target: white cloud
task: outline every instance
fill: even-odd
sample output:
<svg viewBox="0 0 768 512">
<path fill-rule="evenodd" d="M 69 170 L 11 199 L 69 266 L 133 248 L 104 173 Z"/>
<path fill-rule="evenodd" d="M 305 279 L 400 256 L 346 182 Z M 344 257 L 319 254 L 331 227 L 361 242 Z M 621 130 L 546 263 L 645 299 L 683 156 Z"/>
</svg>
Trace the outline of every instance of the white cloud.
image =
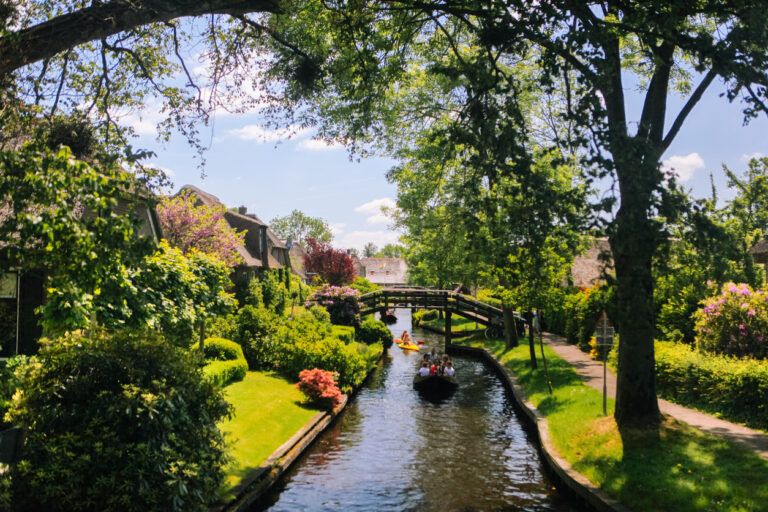
<svg viewBox="0 0 768 512">
<path fill-rule="evenodd" d="M 284 129 L 267 129 L 259 125 L 247 125 L 242 128 L 229 130 L 227 133 L 244 140 L 255 140 L 259 142 L 275 141 L 289 139 L 293 137 L 300 137 L 309 131 L 305 128 L 291 127 Z"/>
<path fill-rule="evenodd" d="M 312 138 L 303 140 L 297 145 L 297 150 L 316 151 L 332 151 L 342 149 L 344 149 L 344 145 L 336 142 L 330 143 L 326 141 L 321 139 Z"/>
<path fill-rule="evenodd" d="M 173 170 L 169 168 L 153 164 L 148 164 L 149 167 L 163 171 L 167 177 L 172 178 L 176 176 L 176 172 Z"/>
<path fill-rule="evenodd" d="M 675 155 L 663 161 L 662 168 L 665 171 L 674 171 L 678 177 L 678 181 L 685 182 L 691 178 L 696 170 L 705 168 L 705 162 L 698 153 L 693 153 L 683 156 Z"/>
<path fill-rule="evenodd" d="M 748 154 L 743 154 L 741 158 L 742 162 L 748 162 L 753 159 L 757 159 L 764 158 L 768 155 L 760 152 L 754 152 L 756 153 Z"/>
<path fill-rule="evenodd" d="M 332 234 L 336 237 L 344 233 L 344 232 L 346 225 L 345 223 L 333 223 L 328 226 Z"/>
<path fill-rule="evenodd" d="M 382 198 L 380 199 L 376 199 L 355 208 L 355 212 L 370 214 L 367 219 L 367 222 L 371 224 L 386 224 L 392 220 L 382 211 L 382 208 L 396 208 L 396 202 L 390 198 Z"/>
<path fill-rule="evenodd" d="M 157 131 L 157 124 L 165 118 L 161 111 L 162 108 L 160 102 L 154 101 L 147 104 L 143 111 L 132 112 L 119 116 L 121 124 L 129 126 L 133 129 L 136 134 L 141 135 L 156 135 Z"/>
<path fill-rule="evenodd" d="M 347 248 L 355 248 L 362 250 L 367 243 L 372 242 L 380 248 L 389 243 L 398 243 L 400 235 L 396 232 L 392 231 L 355 231 L 346 233 L 335 242 L 333 246 Z"/>
</svg>

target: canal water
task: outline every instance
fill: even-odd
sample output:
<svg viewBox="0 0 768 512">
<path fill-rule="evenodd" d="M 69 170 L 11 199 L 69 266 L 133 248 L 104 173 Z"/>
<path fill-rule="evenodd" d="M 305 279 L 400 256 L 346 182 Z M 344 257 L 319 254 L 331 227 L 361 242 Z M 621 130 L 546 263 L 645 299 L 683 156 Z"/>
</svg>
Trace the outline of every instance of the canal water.
<svg viewBox="0 0 768 512">
<path fill-rule="evenodd" d="M 453 395 L 438 401 L 430 401 L 412 389 L 412 379 L 424 350 L 443 349 L 443 336 L 416 329 L 412 334 L 413 339 L 425 342 L 421 352 L 406 352 L 395 346 L 333 425 L 319 438 L 253 510 L 288 511 L 338 510 L 349 511 L 581 511 L 555 489 L 555 484 L 546 476 L 535 445 L 518 420 L 509 396 L 496 376 L 479 360 L 463 357 L 452 357 L 460 387 Z M 398 323 L 390 327 L 397 338 L 404 329 L 411 331 L 409 310 L 398 309 Z"/>
</svg>

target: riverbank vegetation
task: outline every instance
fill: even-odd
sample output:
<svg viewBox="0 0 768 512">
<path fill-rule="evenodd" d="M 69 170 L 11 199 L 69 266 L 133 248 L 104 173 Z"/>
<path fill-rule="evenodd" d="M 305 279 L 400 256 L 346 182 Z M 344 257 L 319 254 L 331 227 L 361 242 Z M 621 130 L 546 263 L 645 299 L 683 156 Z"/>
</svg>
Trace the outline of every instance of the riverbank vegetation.
<svg viewBox="0 0 768 512">
<path fill-rule="evenodd" d="M 413 326 L 428 326 L 429 328 L 438 330 L 439 332 L 443 332 L 445 328 L 445 319 L 440 317 L 438 310 L 420 310 L 412 313 Z M 485 326 L 477 323 L 473 320 L 468 319 L 457 314 L 452 314 L 451 319 L 451 328 L 452 332 L 463 332 L 479 330 L 484 330 Z"/>
<path fill-rule="evenodd" d="M 487 341 L 477 336 L 460 342 L 473 346 L 485 347 L 506 366 L 510 369 L 529 398 L 546 419 L 557 450 L 576 470 L 636 512 L 668 512 L 739 511 L 759 510 L 768 499 L 768 487 L 754 483 L 768 481 L 768 461 L 751 451 L 668 418 L 660 424 L 658 442 L 644 441 L 626 445 L 611 414 L 614 402 L 609 399 L 609 416 L 602 416 L 602 396 L 600 392 L 585 385 L 572 367 L 545 345 L 545 350 L 553 392 L 549 394 L 544 372 L 531 370 L 527 340 L 521 340 L 521 345 L 511 350 L 506 350 L 502 339 Z"/>
</svg>

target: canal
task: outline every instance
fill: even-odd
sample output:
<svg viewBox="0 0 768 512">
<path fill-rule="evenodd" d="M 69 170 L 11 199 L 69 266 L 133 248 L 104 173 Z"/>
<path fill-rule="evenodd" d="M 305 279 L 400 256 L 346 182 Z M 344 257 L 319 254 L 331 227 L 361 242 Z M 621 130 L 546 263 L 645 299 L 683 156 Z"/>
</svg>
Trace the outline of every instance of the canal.
<svg viewBox="0 0 768 512">
<path fill-rule="evenodd" d="M 308 450 L 253 510 L 288 511 L 335 510 L 352 511 L 575 511 L 582 510 L 554 489 L 555 485 L 546 475 L 532 438 L 523 428 L 517 417 L 510 398 L 498 378 L 481 361 L 464 357 L 453 358 L 460 387 L 453 395 L 436 402 L 425 399 L 412 389 L 412 379 L 423 352 L 406 352 L 393 345 L 389 354 L 337 420 Z M 443 347 L 443 336 L 416 329 L 412 339 L 425 341 L 422 351 Z M 398 323 L 390 327 L 397 338 L 404 329 L 411 330 L 409 310 L 398 309 Z"/>
</svg>

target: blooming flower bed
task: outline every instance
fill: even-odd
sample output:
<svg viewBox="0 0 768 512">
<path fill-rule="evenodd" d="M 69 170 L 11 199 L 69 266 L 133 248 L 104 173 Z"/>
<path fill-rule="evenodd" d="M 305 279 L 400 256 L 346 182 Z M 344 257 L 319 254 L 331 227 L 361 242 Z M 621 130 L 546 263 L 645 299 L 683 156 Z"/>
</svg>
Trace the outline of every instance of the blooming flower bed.
<svg viewBox="0 0 768 512">
<path fill-rule="evenodd" d="M 305 307 L 310 307 L 313 303 L 325 307 L 331 316 L 331 323 L 339 325 L 348 325 L 359 326 L 360 322 L 359 314 L 360 312 L 360 306 L 358 300 L 360 293 L 356 290 L 347 286 L 334 286 L 326 284 L 314 292 L 305 303 Z"/>
<path fill-rule="evenodd" d="M 697 346 L 704 351 L 743 357 L 747 356 L 763 359 L 768 355 L 766 340 L 768 333 L 768 293 L 764 290 L 754 290 L 746 284 L 729 282 L 723 285 L 719 293 L 703 302 L 703 307 L 695 313 L 697 340 Z"/>
</svg>

